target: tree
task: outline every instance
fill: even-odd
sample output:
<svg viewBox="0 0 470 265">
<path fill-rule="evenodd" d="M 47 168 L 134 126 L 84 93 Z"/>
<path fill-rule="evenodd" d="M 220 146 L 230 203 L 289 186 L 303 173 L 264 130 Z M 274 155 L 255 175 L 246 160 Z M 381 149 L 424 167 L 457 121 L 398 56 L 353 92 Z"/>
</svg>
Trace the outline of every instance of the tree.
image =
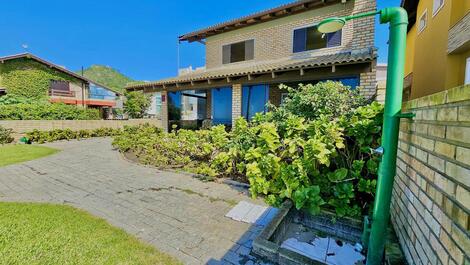
<svg viewBox="0 0 470 265">
<path fill-rule="evenodd" d="M 130 118 L 143 118 L 145 112 L 149 107 L 151 103 L 150 96 L 143 93 L 139 91 L 132 91 L 134 92 L 129 92 L 125 95 L 127 99 L 125 103 L 124 104 L 124 111 L 128 114 Z"/>
</svg>

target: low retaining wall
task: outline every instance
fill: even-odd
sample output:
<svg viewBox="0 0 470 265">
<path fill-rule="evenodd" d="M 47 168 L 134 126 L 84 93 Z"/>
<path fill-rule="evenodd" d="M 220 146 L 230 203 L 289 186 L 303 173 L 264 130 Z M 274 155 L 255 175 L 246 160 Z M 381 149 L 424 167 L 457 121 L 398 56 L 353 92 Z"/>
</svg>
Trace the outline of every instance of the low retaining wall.
<svg viewBox="0 0 470 265">
<path fill-rule="evenodd" d="M 470 135 L 470 86 L 466 85 L 407 102 L 404 106 L 404 111 L 411 111 L 417 116 L 410 120 L 402 119 L 400 129 L 400 137 L 397 166 L 397 174 L 394 186 L 392 206 L 392 221 L 402 247 L 407 259 L 410 264 L 470 264 Z"/>
<path fill-rule="evenodd" d="M 148 123 L 158 127 L 162 126 L 161 120 L 157 119 L 131 119 L 129 120 L 0 120 L 0 126 L 14 130 L 14 135 L 15 139 L 25 135 L 25 133 L 36 129 L 42 131 L 46 131 L 56 129 L 63 129 L 80 130 L 85 129 L 89 130 L 101 128 L 121 128 L 127 125 L 136 125 Z"/>
</svg>

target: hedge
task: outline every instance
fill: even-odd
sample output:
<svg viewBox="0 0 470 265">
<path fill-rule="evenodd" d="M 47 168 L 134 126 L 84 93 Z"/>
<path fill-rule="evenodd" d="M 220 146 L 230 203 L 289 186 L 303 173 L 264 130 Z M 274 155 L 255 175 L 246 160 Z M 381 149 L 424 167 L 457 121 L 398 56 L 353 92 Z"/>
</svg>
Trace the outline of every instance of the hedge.
<svg viewBox="0 0 470 265">
<path fill-rule="evenodd" d="M 0 120 L 95 120 L 100 119 L 99 109 L 86 109 L 71 105 L 67 105 L 62 103 L 57 103 L 39 102 L 31 104 L 25 103 L 6 105 L 0 105 Z"/>
</svg>

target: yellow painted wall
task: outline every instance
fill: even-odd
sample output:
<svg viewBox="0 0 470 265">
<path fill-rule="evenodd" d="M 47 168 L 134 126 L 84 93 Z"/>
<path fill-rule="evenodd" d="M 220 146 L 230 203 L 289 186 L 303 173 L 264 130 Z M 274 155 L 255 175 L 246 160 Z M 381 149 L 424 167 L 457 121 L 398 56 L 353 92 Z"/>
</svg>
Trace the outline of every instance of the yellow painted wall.
<svg viewBox="0 0 470 265">
<path fill-rule="evenodd" d="M 445 90 L 457 86 L 462 85 L 464 81 L 466 58 L 470 55 L 469 51 L 458 54 L 447 54 L 449 29 L 458 22 L 470 11 L 470 1 L 466 0 L 445 0 L 444 6 L 433 16 L 433 0 L 421 0 L 418 5 L 416 23 L 408 33 L 407 40 L 407 51 L 406 49 L 407 60 L 405 66 L 405 76 L 413 72 L 411 95 L 411 99 L 418 98 Z M 427 26 L 423 31 L 418 32 L 419 21 L 422 15 L 426 10 L 427 14 Z"/>
<path fill-rule="evenodd" d="M 451 28 L 454 25 L 463 17 L 469 12 L 470 12 L 470 1 L 468 0 L 449 0 L 452 1 L 450 24 Z"/>
<path fill-rule="evenodd" d="M 415 43 L 416 35 L 416 24 L 411 27 L 411 28 L 407 35 L 406 47 L 406 51 L 405 72 L 405 77 L 409 75 L 409 74 L 413 72 L 414 56 Z"/>
</svg>

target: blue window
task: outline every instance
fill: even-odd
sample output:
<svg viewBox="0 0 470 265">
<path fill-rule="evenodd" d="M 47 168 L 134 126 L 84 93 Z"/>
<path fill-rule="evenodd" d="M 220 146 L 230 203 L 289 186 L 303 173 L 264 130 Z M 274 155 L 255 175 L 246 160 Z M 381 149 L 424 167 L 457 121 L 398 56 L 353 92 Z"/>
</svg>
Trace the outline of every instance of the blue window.
<svg viewBox="0 0 470 265">
<path fill-rule="evenodd" d="M 358 76 L 349 76 L 351 77 L 333 78 L 325 79 L 312 81 L 304 82 L 302 83 L 305 84 L 312 84 L 314 85 L 320 82 L 328 81 L 328 80 L 332 81 L 341 82 L 343 85 L 348 86 L 352 89 L 356 89 L 357 86 L 359 86 L 360 81 Z"/>
<path fill-rule="evenodd" d="M 269 99 L 269 85 L 251 85 L 249 86 L 243 86 L 242 95 L 242 115 L 248 120 L 252 118 L 256 113 L 263 112 L 263 114 L 266 110 L 266 104 Z"/>
<path fill-rule="evenodd" d="M 182 92 L 179 91 L 175 92 L 168 92 L 168 119 L 174 121 L 180 120 L 181 118 L 181 93 Z"/>
<path fill-rule="evenodd" d="M 349 77 L 333 79 L 330 80 L 341 82 L 343 85 L 348 86 L 352 89 L 356 89 L 357 86 L 359 86 L 359 79 L 356 75 L 356 77 Z"/>
<path fill-rule="evenodd" d="M 212 117 L 212 121 L 214 125 L 221 124 L 228 124 L 228 125 L 232 123 L 232 87 L 224 87 L 212 89 Z"/>
<path fill-rule="evenodd" d="M 104 88 L 98 86 L 94 84 L 90 84 L 89 91 L 89 98 L 92 99 L 114 100 L 116 99 L 116 93 L 115 93 Z"/>
</svg>

